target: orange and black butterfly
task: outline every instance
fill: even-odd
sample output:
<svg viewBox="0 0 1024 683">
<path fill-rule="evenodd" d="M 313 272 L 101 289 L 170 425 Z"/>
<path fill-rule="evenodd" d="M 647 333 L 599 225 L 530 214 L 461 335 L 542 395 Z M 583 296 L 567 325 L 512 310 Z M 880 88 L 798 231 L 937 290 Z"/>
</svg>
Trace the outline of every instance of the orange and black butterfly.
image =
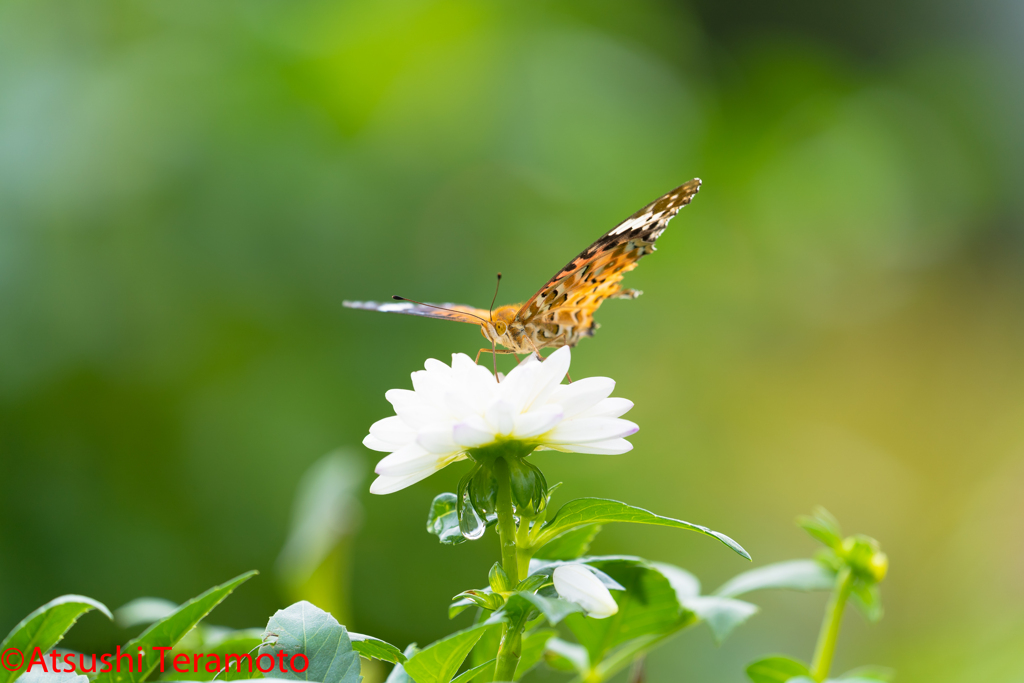
<svg viewBox="0 0 1024 683">
<path fill-rule="evenodd" d="M 506 305 L 490 310 L 455 304 L 426 304 L 393 297 L 401 302 L 344 302 L 345 307 L 430 317 L 479 325 L 483 336 L 492 344 L 505 350 L 481 349 L 498 353 L 529 354 L 546 347 L 575 346 L 583 336 L 592 336 L 597 326 L 592 316 L 606 298 L 637 298 L 641 291 L 619 288 L 625 273 L 635 268 L 639 259 L 655 250 L 654 244 L 669 222 L 699 191 L 702 182 L 698 177 L 659 198 L 638 211 L 600 238 L 565 266 L 525 303 Z"/>
</svg>

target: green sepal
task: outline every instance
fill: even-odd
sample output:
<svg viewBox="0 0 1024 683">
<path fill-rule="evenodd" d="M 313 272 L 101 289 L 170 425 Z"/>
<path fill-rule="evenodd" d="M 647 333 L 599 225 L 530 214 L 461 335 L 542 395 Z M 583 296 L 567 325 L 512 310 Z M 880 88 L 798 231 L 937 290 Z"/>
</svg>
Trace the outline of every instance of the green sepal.
<svg viewBox="0 0 1024 683">
<path fill-rule="evenodd" d="M 823 507 L 819 506 L 813 510 L 811 515 L 797 517 L 797 524 L 813 537 L 836 551 L 840 550 L 842 543 L 842 534 L 840 526 L 836 518 Z"/>
<path fill-rule="evenodd" d="M 510 579 L 502 567 L 500 562 L 495 562 L 490 569 L 488 577 L 490 587 L 494 593 L 507 593 L 513 590 Z"/>
</svg>

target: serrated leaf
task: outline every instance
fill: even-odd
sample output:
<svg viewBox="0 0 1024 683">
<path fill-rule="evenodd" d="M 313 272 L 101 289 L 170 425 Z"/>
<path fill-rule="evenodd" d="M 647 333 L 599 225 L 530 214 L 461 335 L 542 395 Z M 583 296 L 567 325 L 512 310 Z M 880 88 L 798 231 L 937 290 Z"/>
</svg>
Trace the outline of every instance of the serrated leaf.
<svg viewBox="0 0 1024 683">
<path fill-rule="evenodd" d="M 809 666 L 803 662 L 786 656 L 777 655 L 764 658 L 750 664 L 746 669 L 747 676 L 755 683 L 785 683 L 796 677 L 809 675 Z"/>
<path fill-rule="evenodd" d="M 175 612 L 153 624 L 137 637 L 125 645 L 122 650 L 135 652 L 139 646 L 146 652 L 153 652 L 153 647 L 172 647 L 213 609 L 239 586 L 257 573 L 251 570 L 223 584 L 214 587 L 179 607 Z M 146 657 L 142 667 L 132 672 L 115 670 L 100 674 L 94 679 L 94 683 L 137 683 L 144 680 L 159 665 L 159 657 Z"/>
<path fill-rule="evenodd" d="M 537 545 L 542 546 L 564 533 L 587 525 L 617 522 L 647 524 L 695 531 L 715 538 L 746 559 L 750 559 L 749 555 L 741 546 L 728 536 L 700 525 L 657 515 L 649 511 L 620 502 L 611 500 L 594 498 L 583 498 L 568 502 L 559 509 L 552 520 L 545 524 L 537 540 Z"/>
<path fill-rule="evenodd" d="M 495 622 L 484 622 L 455 633 L 428 646 L 409 659 L 404 665 L 405 672 L 417 683 L 449 683 L 486 630 L 499 627 Z"/>
<path fill-rule="evenodd" d="M 315 681 L 322 683 L 359 683 L 361 679 L 359 655 L 355 650 L 347 631 L 332 615 L 306 601 L 301 601 L 275 613 L 269 620 L 264 638 L 267 643 L 259 648 L 259 653 L 275 656 L 281 651 L 288 657 L 301 653 L 305 655 L 309 665 L 303 673 L 289 671 L 280 672 L 280 677 L 285 679 Z"/>
<path fill-rule="evenodd" d="M 48 651 L 62 639 L 64 635 L 83 613 L 96 609 L 112 619 L 112 615 L 105 605 L 88 597 L 77 595 L 64 595 L 48 602 L 32 612 L 14 627 L 0 645 L 0 653 L 10 648 L 17 648 L 23 655 L 20 665 L 17 669 L 7 670 L 6 665 L 0 668 L 0 683 L 8 683 L 18 677 L 31 660 L 33 650 L 38 647 L 44 652 Z"/>
<path fill-rule="evenodd" d="M 376 659 L 394 664 L 403 663 L 407 659 L 397 647 L 385 641 L 366 635 L 348 632 L 353 648 L 363 657 L 369 659 Z"/>
<path fill-rule="evenodd" d="M 831 590 L 835 583 L 835 572 L 814 560 L 802 559 L 771 564 L 742 573 L 732 578 L 716 590 L 713 594 L 725 597 L 735 597 L 758 590 L 773 589 L 785 589 L 806 591 L 821 590 Z"/>
<path fill-rule="evenodd" d="M 533 557 L 537 559 L 556 560 L 571 560 L 581 557 L 587 553 L 593 540 L 601 530 L 602 526 L 598 524 L 593 524 L 580 527 L 559 535 L 548 542 L 535 553 Z"/>
</svg>

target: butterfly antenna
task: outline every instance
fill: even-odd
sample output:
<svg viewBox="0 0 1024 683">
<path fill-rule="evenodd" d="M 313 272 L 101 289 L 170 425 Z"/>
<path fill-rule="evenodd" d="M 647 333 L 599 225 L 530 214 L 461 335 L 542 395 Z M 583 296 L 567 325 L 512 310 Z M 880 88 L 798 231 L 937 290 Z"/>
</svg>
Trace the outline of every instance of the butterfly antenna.
<svg viewBox="0 0 1024 683">
<path fill-rule="evenodd" d="M 497 275 L 497 281 L 495 290 L 489 310 L 489 316 L 492 323 L 493 323 L 493 311 L 494 305 L 496 301 L 498 292 L 499 291 L 502 274 L 499 272 Z"/>
<path fill-rule="evenodd" d="M 489 323 L 489 321 L 484 319 L 479 316 L 464 311 L 460 311 L 418 301 L 395 295 L 392 295 L 393 300 L 408 302 L 423 306 L 440 310 L 448 311 L 470 316 L 475 318 L 485 323 Z"/>
</svg>

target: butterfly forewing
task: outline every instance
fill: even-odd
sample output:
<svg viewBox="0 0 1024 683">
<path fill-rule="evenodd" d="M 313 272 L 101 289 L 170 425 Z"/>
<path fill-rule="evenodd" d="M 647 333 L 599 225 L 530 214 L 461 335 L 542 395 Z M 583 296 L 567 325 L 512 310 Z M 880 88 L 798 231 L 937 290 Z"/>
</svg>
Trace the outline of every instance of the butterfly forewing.
<svg viewBox="0 0 1024 683">
<path fill-rule="evenodd" d="M 655 250 L 654 243 L 666 227 L 668 221 L 700 191 L 701 179 L 694 179 L 661 197 L 638 211 L 604 235 L 565 266 L 518 311 L 517 318 L 540 345 L 574 345 L 581 335 L 592 335 L 593 314 L 605 299 L 621 297 L 631 298 L 639 294 L 630 290 L 621 290 L 620 283 L 625 273 L 635 268 L 639 259 Z"/>
<path fill-rule="evenodd" d="M 406 314 L 439 319 L 451 320 L 479 325 L 488 320 L 489 312 L 484 309 L 480 309 L 465 305 L 448 303 L 426 305 L 402 301 L 382 302 L 364 302 L 344 301 L 343 305 L 349 308 Z"/>
</svg>

